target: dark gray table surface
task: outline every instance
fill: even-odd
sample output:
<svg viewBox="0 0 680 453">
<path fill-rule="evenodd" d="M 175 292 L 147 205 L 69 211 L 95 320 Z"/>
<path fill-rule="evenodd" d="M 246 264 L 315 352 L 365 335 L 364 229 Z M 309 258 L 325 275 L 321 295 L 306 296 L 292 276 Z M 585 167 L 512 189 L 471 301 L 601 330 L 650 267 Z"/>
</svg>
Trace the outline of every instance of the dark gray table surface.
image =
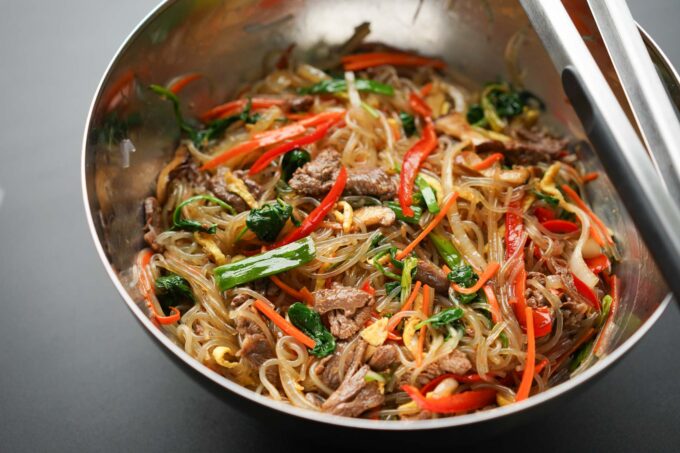
<svg viewBox="0 0 680 453">
<path fill-rule="evenodd" d="M 84 217 L 79 176 L 81 136 L 90 100 L 108 62 L 126 36 L 154 5 L 155 0 L 72 1 L 0 1 L 0 148 L 0 372 L 0 451 L 177 451 L 279 451 L 282 443 L 198 386 L 164 356 L 140 328 L 115 291 L 95 253 Z M 483 439 L 488 447 L 522 446 L 527 451 L 678 451 L 680 447 L 680 329 L 680 310 L 673 304 L 631 354 L 597 384 L 570 399 L 549 417 L 507 434 L 503 439 Z M 674 63 L 680 67 L 680 48 L 677 44 L 680 0 L 630 0 L 636 18 L 660 44 Z"/>
</svg>

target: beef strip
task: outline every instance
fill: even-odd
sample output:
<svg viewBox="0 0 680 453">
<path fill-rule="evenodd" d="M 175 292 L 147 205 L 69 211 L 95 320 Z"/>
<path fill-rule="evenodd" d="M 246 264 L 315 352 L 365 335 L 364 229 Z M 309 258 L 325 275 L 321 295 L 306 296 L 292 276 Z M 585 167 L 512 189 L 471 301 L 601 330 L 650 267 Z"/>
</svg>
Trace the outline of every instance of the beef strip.
<svg viewBox="0 0 680 453">
<path fill-rule="evenodd" d="M 306 95 L 302 96 L 298 96 L 290 100 L 288 104 L 290 111 L 295 113 L 302 112 L 306 112 L 313 106 L 314 102 L 314 97 L 310 95 Z"/>
<path fill-rule="evenodd" d="M 548 306 L 549 304 L 548 300 L 537 290 L 528 286 L 525 290 L 525 298 L 527 305 L 534 309 L 541 307 Z M 540 284 L 545 285 L 546 283 L 546 275 L 540 272 L 528 272 L 527 275 L 527 279 L 533 279 L 537 280 Z"/>
<path fill-rule="evenodd" d="M 424 369 L 420 373 L 415 380 L 415 384 L 420 387 L 424 385 L 433 379 L 445 373 L 451 373 L 461 375 L 465 374 L 472 368 L 472 364 L 465 354 L 459 350 L 455 350 L 445 356 L 430 364 Z M 411 374 L 407 373 L 401 378 L 401 382 L 411 384 Z"/>
<path fill-rule="evenodd" d="M 563 325 L 566 332 L 578 330 L 586 318 L 589 308 L 588 304 L 574 299 L 566 293 L 563 293 L 561 297 L 561 310 L 563 317 Z"/>
<path fill-rule="evenodd" d="M 385 371 L 393 365 L 399 362 L 399 355 L 397 346 L 393 344 L 387 344 L 378 347 L 368 361 L 369 366 L 376 371 Z"/>
<path fill-rule="evenodd" d="M 374 381 L 366 383 L 365 377 L 369 369 L 368 365 L 364 365 L 353 373 L 347 373 L 344 380 L 335 392 L 331 394 L 321 407 L 323 411 L 328 413 L 350 417 L 356 417 L 370 409 L 380 406 L 384 401 L 384 397 L 377 382 Z"/>
<path fill-rule="evenodd" d="M 330 190 L 337 179 L 341 163 L 340 154 L 334 150 L 329 148 L 322 151 L 315 159 L 296 170 L 289 182 L 290 186 L 297 192 L 304 195 L 319 197 L 325 194 Z M 384 199 L 393 199 L 396 194 L 396 181 L 380 168 L 376 168 L 366 171 L 354 171 L 349 173 L 344 192 L 350 195 L 364 195 L 373 196 Z"/>
<path fill-rule="evenodd" d="M 346 339 L 351 337 L 363 327 L 370 318 L 371 307 L 374 305 L 374 298 L 370 294 L 356 288 L 343 286 L 336 283 L 331 289 L 327 289 L 319 290 L 314 292 L 315 304 L 315 308 L 319 313 L 324 314 L 328 313 L 328 319 L 330 326 L 331 333 L 337 338 L 342 339 Z"/>
<path fill-rule="evenodd" d="M 229 191 L 225 180 L 225 176 L 228 169 L 224 167 L 220 167 L 217 171 L 207 182 L 208 189 L 218 198 L 229 204 L 238 212 L 243 212 L 250 209 L 246 202 L 238 195 Z M 242 179 L 253 197 L 257 199 L 262 194 L 262 188 L 256 181 L 246 176 L 247 173 L 243 170 L 238 170 L 233 172 L 234 176 Z"/>
<path fill-rule="evenodd" d="M 271 282 L 268 278 L 262 278 L 254 281 L 245 286 L 263 295 L 273 301 L 278 296 L 279 292 L 278 287 Z M 234 296 L 231 300 L 230 305 L 233 307 L 238 307 L 253 297 L 247 294 L 241 293 Z"/>
<path fill-rule="evenodd" d="M 257 370 L 267 360 L 275 357 L 274 351 L 258 325 L 246 318 L 241 316 L 236 318 L 236 329 L 241 337 L 241 348 L 237 354 L 244 358 Z M 278 372 L 276 368 L 270 367 L 267 372 L 267 376 L 272 383 L 277 383 Z"/>
<path fill-rule="evenodd" d="M 352 358 L 345 361 L 344 374 L 352 374 L 364 363 L 364 355 L 367 347 L 367 343 L 361 339 L 349 343 L 342 342 L 337 345 L 335 352 L 331 355 L 322 359 L 316 369 L 316 372 L 327 386 L 333 389 L 337 389 L 342 381 L 340 374 L 340 358 L 343 354 Z"/>
<path fill-rule="evenodd" d="M 450 286 L 450 282 L 447 277 L 447 274 L 441 269 L 428 261 L 419 260 L 416 268 L 415 279 L 416 280 L 428 285 L 436 290 L 436 292 L 444 295 L 448 295 L 448 291 Z"/>
<path fill-rule="evenodd" d="M 145 217 L 144 234 L 143 238 L 152 249 L 157 252 L 162 251 L 162 246 L 155 241 L 158 233 L 162 231 L 161 222 L 161 210 L 158 201 L 155 197 L 151 196 L 145 199 L 143 205 Z"/>
<path fill-rule="evenodd" d="M 522 128 L 518 128 L 513 131 L 514 139 L 507 142 L 503 142 L 491 140 L 476 145 L 476 150 L 478 153 L 489 152 L 499 152 L 503 153 L 506 163 L 513 165 L 535 165 L 541 162 L 548 162 L 555 158 L 557 154 L 565 149 L 568 143 L 568 139 L 559 139 L 550 135 L 545 130 L 530 130 Z"/>
</svg>

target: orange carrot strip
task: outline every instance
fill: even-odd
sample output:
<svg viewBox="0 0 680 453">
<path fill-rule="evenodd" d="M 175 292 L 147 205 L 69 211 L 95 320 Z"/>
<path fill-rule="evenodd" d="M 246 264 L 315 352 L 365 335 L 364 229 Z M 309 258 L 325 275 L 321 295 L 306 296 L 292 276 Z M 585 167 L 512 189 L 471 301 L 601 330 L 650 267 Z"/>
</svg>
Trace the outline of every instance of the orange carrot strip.
<svg viewBox="0 0 680 453">
<path fill-rule="evenodd" d="M 577 204 L 577 206 L 587 213 L 587 214 L 596 225 L 600 228 L 601 232 L 605 235 L 606 239 L 609 244 L 613 244 L 613 241 L 609 234 L 607 229 L 605 225 L 590 209 L 575 191 L 565 183 L 561 187 L 564 192 Z"/>
<path fill-rule="evenodd" d="M 546 358 L 545 358 L 537 365 L 535 366 L 534 375 L 535 376 L 540 374 L 547 365 L 549 362 L 550 361 Z"/>
<path fill-rule="evenodd" d="M 391 317 L 388 323 L 387 328 L 388 332 L 393 331 L 403 317 L 408 316 L 408 315 L 403 314 L 411 308 L 414 302 L 422 284 L 420 281 L 417 281 L 412 291 L 407 300 L 397 313 Z"/>
<path fill-rule="evenodd" d="M 599 177 L 599 173 L 597 172 L 590 172 L 583 175 L 582 179 L 584 183 L 590 182 L 597 179 Z"/>
<path fill-rule="evenodd" d="M 491 308 L 491 312 L 492 320 L 494 324 L 498 324 L 502 318 L 499 304 L 496 297 L 492 287 L 489 285 L 484 285 L 483 289 L 484 289 L 485 294 Z"/>
<path fill-rule="evenodd" d="M 401 251 L 397 253 L 396 258 L 397 260 L 401 260 L 415 249 L 416 246 L 433 230 L 446 215 L 449 210 L 458 197 L 458 193 L 456 191 L 446 202 L 441 210 L 435 217 L 423 230 L 416 238 L 414 241 L 409 244 Z"/>
<path fill-rule="evenodd" d="M 191 73 L 176 79 L 168 86 L 168 89 L 175 94 L 177 94 L 187 85 L 193 81 L 198 79 L 202 77 L 202 75 L 198 73 Z"/>
<path fill-rule="evenodd" d="M 420 95 L 423 97 L 425 97 L 432 91 L 433 87 L 433 83 L 431 82 L 429 82 L 420 89 Z"/>
<path fill-rule="evenodd" d="M 310 301 L 307 295 L 301 290 L 300 291 L 296 290 L 285 283 L 276 276 L 273 275 L 269 277 L 272 282 L 276 284 L 279 288 L 287 294 L 296 299 L 304 302 L 308 305 L 313 305 L 313 301 Z M 311 295 L 308 290 L 306 294 Z"/>
<path fill-rule="evenodd" d="M 471 168 L 475 170 L 480 171 L 488 168 L 498 161 L 502 160 L 505 156 L 501 153 L 494 153 L 489 156 L 480 162 L 476 164 L 474 164 Z"/>
<path fill-rule="evenodd" d="M 424 343 L 427 329 L 427 325 L 424 325 L 420 330 L 418 341 L 418 345 L 416 357 L 416 362 L 419 367 L 422 362 L 423 351 L 424 347 Z M 430 287 L 427 285 L 423 285 L 423 295 L 422 312 L 426 319 L 430 316 L 429 311 L 430 313 L 430 299 L 429 301 L 430 293 Z"/>
<path fill-rule="evenodd" d="M 154 301 L 154 297 L 155 291 L 153 286 L 149 280 L 149 276 L 147 271 L 153 252 L 149 249 L 145 249 L 139 253 L 137 259 L 137 265 L 139 269 L 139 277 L 138 286 L 146 301 L 148 306 L 151 311 L 153 316 L 158 323 L 164 325 L 175 323 L 180 320 L 181 315 L 179 310 L 175 307 L 170 307 L 173 313 L 167 316 L 160 314 L 155 310 Z"/>
<path fill-rule="evenodd" d="M 496 272 L 500 267 L 499 263 L 494 262 L 490 262 L 485 270 L 479 277 L 478 281 L 473 287 L 467 288 L 462 287 L 455 283 L 452 283 L 452 286 L 456 292 L 463 294 L 473 294 L 477 292 Z"/>
<path fill-rule="evenodd" d="M 529 395 L 534 377 L 535 365 L 535 357 L 536 353 L 535 348 L 535 343 L 533 321 L 533 312 L 531 307 L 526 307 L 525 314 L 527 321 L 527 355 L 520 385 L 515 398 L 516 401 L 521 401 L 527 398 Z"/>
<path fill-rule="evenodd" d="M 289 322 L 273 309 L 273 308 L 263 301 L 258 299 L 253 304 L 258 310 L 268 318 L 285 333 L 292 336 L 306 346 L 311 349 L 315 348 L 316 343 L 314 340 L 306 335 Z"/>
<path fill-rule="evenodd" d="M 245 107 L 248 101 L 247 99 L 237 99 L 214 107 L 203 113 L 200 117 L 201 121 L 206 122 L 210 120 L 230 115 L 240 111 Z M 277 105 L 282 105 L 286 102 L 284 99 L 276 98 L 262 98 L 256 97 L 251 99 L 251 109 L 257 109 L 266 108 Z"/>
</svg>

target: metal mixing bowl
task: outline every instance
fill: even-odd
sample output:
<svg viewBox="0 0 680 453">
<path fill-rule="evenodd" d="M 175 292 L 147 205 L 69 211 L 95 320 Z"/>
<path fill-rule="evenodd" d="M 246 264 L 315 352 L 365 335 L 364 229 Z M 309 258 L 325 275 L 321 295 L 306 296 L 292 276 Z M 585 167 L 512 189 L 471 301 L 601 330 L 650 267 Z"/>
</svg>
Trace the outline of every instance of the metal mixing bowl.
<svg viewBox="0 0 680 453">
<path fill-rule="evenodd" d="M 661 315 L 671 296 L 609 180 L 605 176 L 588 185 L 589 196 L 597 212 L 616 233 L 624 259 L 616 268 L 622 284 L 621 307 L 614 322 L 619 328 L 607 348 L 608 355 L 579 376 L 517 404 L 472 414 L 424 421 L 394 422 L 345 418 L 297 408 L 263 397 L 221 376 L 194 360 L 152 324 L 141 298 L 132 285 L 129 271 L 136 253 L 142 248 L 142 200 L 153 192 L 156 175 L 175 150 L 178 132 L 170 107 L 145 88 L 152 83 L 164 84 L 174 76 L 196 71 L 205 75 L 208 83 L 198 84 L 182 94 L 192 98 L 192 107 L 196 113 L 230 97 L 242 83 L 262 77 L 266 57 L 294 42 L 310 58 L 321 57 L 318 42 L 338 43 L 350 37 L 354 27 L 365 21 L 371 22 L 370 40 L 445 58 L 453 70 L 476 83 L 507 77 L 504 54 L 507 41 L 518 32 L 524 37 L 518 59 L 525 76 L 525 84 L 547 104 L 547 117 L 556 128 L 582 138 L 581 127 L 565 97 L 556 71 L 518 3 L 514 0 L 487 2 L 472 0 L 447 1 L 269 0 L 201 1 L 178 0 L 165 2 L 143 20 L 114 57 L 96 93 L 86 125 L 82 163 L 83 193 L 90 227 L 99 255 L 121 296 L 141 325 L 168 353 L 224 399 L 258 415 L 273 416 L 299 424 L 302 419 L 327 425 L 368 430 L 419 430 L 457 427 L 458 433 L 483 424 L 498 426 L 498 419 L 518 421 L 549 409 L 556 399 L 603 373 L 635 344 Z M 656 45 L 646 36 L 646 43 L 673 99 L 677 100 L 678 76 Z M 601 170 L 598 160 L 585 146 L 582 158 L 588 170 Z M 589 44 L 596 57 L 604 52 L 601 42 L 591 38 Z"/>
</svg>

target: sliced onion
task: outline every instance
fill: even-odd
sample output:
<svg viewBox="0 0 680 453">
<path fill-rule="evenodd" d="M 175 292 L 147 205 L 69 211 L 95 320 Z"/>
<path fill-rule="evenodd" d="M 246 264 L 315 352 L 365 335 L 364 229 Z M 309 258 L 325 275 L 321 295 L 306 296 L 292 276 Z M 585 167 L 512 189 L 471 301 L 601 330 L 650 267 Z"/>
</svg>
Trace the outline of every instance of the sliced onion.
<svg viewBox="0 0 680 453">
<path fill-rule="evenodd" d="M 350 104 L 354 107 L 361 107 L 361 99 L 355 84 L 355 77 L 354 72 L 348 70 L 345 74 L 345 79 L 347 83 L 347 87 Z"/>
<path fill-rule="evenodd" d="M 564 286 L 561 277 L 558 275 L 548 275 L 546 278 L 546 287 L 549 289 L 559 289 L 564 288 Z"/>
<path fill-rule="evenodd" d="M 584 245 L 590 236 L 590 219 L 581 209 L 569 203 L 565 203 L 565 209 L 576 214 L 579 218 L 582 226 L 580 237 L 569 260 L 569 266 L 571 271 L 577 278 L 583 282 L 590 288 L 594 288 L 600 280 L 588 267 L 583 258 L 583 249 Z"/>
<path fill-rule="evenodd" d="M 602 254 L 602 250 L 595 240 L 590 236 L 586 241 L 583 246 L 582 251 L 583 258 L 588 259 L 593 258 Z"/>
</svg>

